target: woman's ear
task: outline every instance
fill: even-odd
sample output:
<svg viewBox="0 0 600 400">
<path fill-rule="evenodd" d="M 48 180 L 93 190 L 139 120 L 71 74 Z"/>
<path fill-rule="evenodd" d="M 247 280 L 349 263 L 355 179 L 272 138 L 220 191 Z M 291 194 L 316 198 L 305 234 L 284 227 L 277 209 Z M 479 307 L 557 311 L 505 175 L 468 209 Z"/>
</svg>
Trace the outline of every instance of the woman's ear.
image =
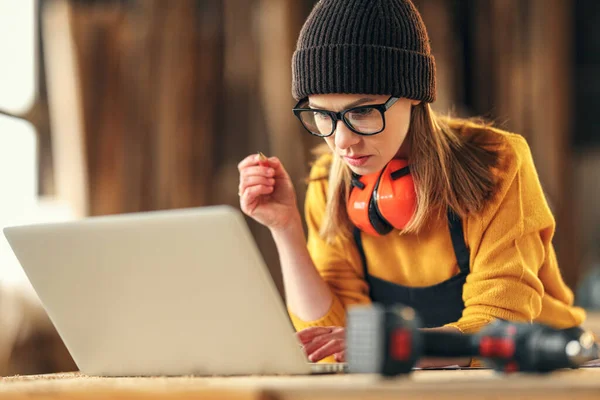
<svg viewBox="0 0 600 400">
<path fill-rule="evenodd" d="M 420 104 L 422 102 L 419 100 L 411 100 L 411 104 L 412 106 L 416 106 Z"/>
</svg>

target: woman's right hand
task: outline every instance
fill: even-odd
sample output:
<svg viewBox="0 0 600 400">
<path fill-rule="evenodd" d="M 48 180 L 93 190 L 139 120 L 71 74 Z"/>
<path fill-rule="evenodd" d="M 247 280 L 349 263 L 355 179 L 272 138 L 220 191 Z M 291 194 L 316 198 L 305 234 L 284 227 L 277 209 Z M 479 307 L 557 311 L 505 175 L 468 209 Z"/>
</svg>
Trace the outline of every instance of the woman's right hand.
<svg viewBox="0 0 600 400">
<path fill-rule="evenodd" d="M 333 355 L 336 362 L 346 362 L 346 351 L 345 328 L 336 326 L 324 327 L 317 326 L 307 328 L 296 333 L 296 335 L 304 349 L 306 355 L 311 362 L 316 362 Z"/>
<path fill-rule="evenodd" d="M 293 217 L 299 216 L 294 188 L 290 178 L 279 159 L 275 156 L 267 159 L 268 166 L 259 165 L 259 154 L 254 154 L 248 156 L 237 165 L 240 174 L 239 191 L 241 210 L 247 215 L 270 229 L 275 230 L 286 227 Z"/>
</svg>

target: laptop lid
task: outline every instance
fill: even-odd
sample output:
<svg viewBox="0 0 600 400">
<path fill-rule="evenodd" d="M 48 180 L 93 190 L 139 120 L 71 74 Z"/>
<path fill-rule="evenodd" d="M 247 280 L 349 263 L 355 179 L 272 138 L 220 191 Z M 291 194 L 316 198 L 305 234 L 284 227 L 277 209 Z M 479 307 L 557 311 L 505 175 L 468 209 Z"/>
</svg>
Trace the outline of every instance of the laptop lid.
<svg viewBox="0 0 600 400">
<path fill-rule="evenodd" d="M 50 318 L 81 371 L 91 375 L 119 376 L 178 375 L 299 374 L 310 373 L 310 368 L 295 336 L 284 305 L 241 212 L 230 206 L 211 206 L 198 208 L 94 217 L 78 221 L 4 228 L 4 233 Z"/>
</svg>

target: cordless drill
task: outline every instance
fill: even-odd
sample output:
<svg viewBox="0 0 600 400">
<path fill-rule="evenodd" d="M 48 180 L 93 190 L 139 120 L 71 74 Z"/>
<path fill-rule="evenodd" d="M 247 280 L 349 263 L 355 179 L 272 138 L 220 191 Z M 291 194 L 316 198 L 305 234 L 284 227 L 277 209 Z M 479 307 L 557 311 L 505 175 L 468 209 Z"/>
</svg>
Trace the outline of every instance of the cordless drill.
<svg viewBox="0 0 600 400">
<path fill-rule="evenodd" d="M 540 324 L 519 323 L 497 320 L 488 325 L 475 335 L 434 331 L 421 331 L 419 316 L 412 308 L 400 305 L 389 307 L 374 304 L 369 306 L 358 306 L 349 310 L 346 336 L 348 369 L 350 373 L 377 373 L 388 376 L 410 373 L 421 357 L 451 358 L 458 357 L 479 357 L 492 369 L 506 373 L 517 372 L 529 372 L 542 373 L 564 368 L 577 368 L 586 362 L 596 359 L 600 357 L 597 345 L 592 334 L 579 328 L 560 330 Z"/>
</svg>

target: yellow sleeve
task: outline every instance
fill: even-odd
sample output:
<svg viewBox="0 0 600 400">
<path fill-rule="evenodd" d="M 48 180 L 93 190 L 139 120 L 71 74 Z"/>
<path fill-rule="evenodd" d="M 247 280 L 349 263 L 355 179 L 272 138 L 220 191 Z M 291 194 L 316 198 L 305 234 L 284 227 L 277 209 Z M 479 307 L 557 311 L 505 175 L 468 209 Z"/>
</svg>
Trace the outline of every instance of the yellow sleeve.
<svg viewBox="0 0 600 400">
<path fill-rule="evenodd" d="M 346 326 L 346 310 L 349 305 L 369 303 L 368 287 L 363 277 L 362 267 L 358 253 L 352 242 L 340 239 L 331 244 L 327 243 L 318 233 L 325 214 L 327 191 L 327 175 L 328 169 L 325 162 L 321 158 L 313 167 L 310 174 L 311 180 L 307 188 L 305 204 L 305 216 L 307 227 L 307 248 L 314 264 L 319 273 L 331 290 L 333 296 L 333 300 L 328 312 L 322 318 L 312 321 L 303 321 L 290 311 L 290 316 L 294 327 L 298 330 L 313 326 Z M 316 179 L 322 177 L 325 179 Z"/>
<path fill-rule="evenodd" d="M 493 320 L 497 318 L 519 322 L 532 322 L 541 312 L 544 287 L 538 276 L 539 271 L 551 251 L 555 222 L 544 195 L 528 145 L 522 137 L 514 135 L 510 138 L 504 166 L 500 168 L 499 191 L 481 214 L 468 218 L 467 237 L 471 252 L 471 271 L 467 278 L 463 291 L 465 306 L 462 317 L 456 322 L 447 325 L 453 326 L 465 333 L 474 333 Z"/>
</svg>

